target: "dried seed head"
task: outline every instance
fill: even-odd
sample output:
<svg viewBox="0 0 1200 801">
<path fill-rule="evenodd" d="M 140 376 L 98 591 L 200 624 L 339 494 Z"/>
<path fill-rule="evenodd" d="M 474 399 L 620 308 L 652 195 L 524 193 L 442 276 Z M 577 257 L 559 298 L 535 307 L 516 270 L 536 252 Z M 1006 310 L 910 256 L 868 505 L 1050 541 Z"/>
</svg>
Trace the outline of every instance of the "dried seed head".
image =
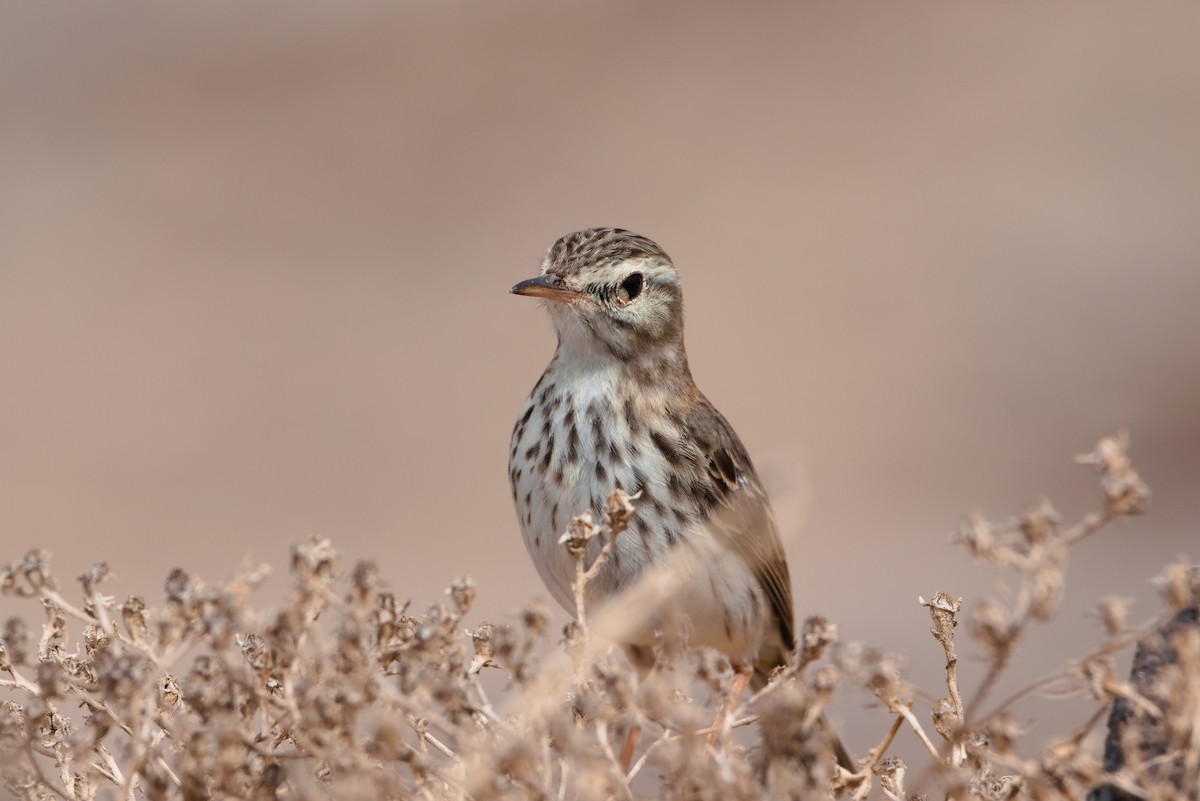
<svg viewBox="0 0 1200 801">
<path fill-rule="evenodd" d="M 124 654 L 113 656 L 108 651 L 101 656 L 95 662 L 100 691 L 103 696 L 124 706 L 133 702 L 147 682 L 148 663 L 140 654 Z"/>
<path fill-rule="evenodd" d="M 841 674 L 834 665 L 824 665 L 811 674 L 810 689 L 822 705 L 831 698 L 839 683 Z"/>
<path fill-rule="evenodd" d="M 157 705 L 160 712 L 167 712 L 173 710 L 178 707 L 181 699 L 181 690 L 175 677 L 169 673 L 163 675 L 156 684 L 157 696 Z"/>
<path fill-rule="evenodd" d="M 881 789 L 891 798 L 900 799 L 904 797 L 904 780 L 906 772 L 906 764 L 897 757 L 889 757 L 876 764 L 871 771 L 880 778 Z"/>
<path fill-rule="evenodd" d="M 973 766 L 978 770 L 987 772 L 991 749 L 991 740 L 986 730 L 973 729 L 965 732 L 961 739 L 969 764 Z"/>
<path fill-rule="evenodd" d="M 83 642 L 86 654 L 90 657 L 94 655 L 96 651 L 106 649 L 110 641 L 110 635 L 98 626 L 89 623 L 82 631 L 81 638 Z"/>
<path fill-rule="evenodd" d="M 8 700 L 0 704 L 0 766 L 9 766 L 15 764 L 18 758 L 17 754 L 24 754 L 26 739 L 26 716 L 23 708 L 16 701 Z M 0 778 L 10 778 L 3 771 L 4 767 L 0 767 Z"/>
<path fill-rule="evenodd" d="M 1114 596 L 1110 596 L 1102 601 L 1097 608 L 1097 614 L 1101 620 L 1107 634 L 1111 637 L 1117 637 L 1125 631 L 1129 609 L 1132 603 L 1132 599 Z"/>
<path fill-rule="evenodd" d="M 538 600 L 534 600 L 523 607 L 520 613 L 520 621 L 531 636 L 540 636 L 545 630 L 549 622 L 550 617 L 549 612 L 544 603 Z"/>
<path fill-rule="evenodd" d="M 810 616 L 803 622 L 797 644 L 797 654 L 799 665 L 803 667 L 821 658 L 827 647 L 837 642 L 838 638 L 837 626 L 827 621 L 823 616 Z"/>
<path fill-rule="evenodd" d="M 496 628 L 493 624 L 484 622 L 470 633 L 474 650 L 474 657 L 470 669 L 471 674 L 478 673 L 483 667 L 491 665 L 495 652 L 493 641 Z"/>
<path fill-rule="evenodd" d="M 1187 558 L 1181 558 L 1167 566 L 1154 582 L 1170 609 L 1176 612 L 1200 604 L 1200 567 L 1189 564 Z"/>
<path fill-rule="evenodd" d="M 578 558 L 583 556 L 591 539 L 602 533 L 602 528 L 593 521 L 593 514 L 590 509 L 572 518 L 566 530 L 559 540 L 559 544 L 563 544 L 572 556 Z"/>
<path fill-rule="evenodd" d="M 716 693 L 728 692 L 733 675 L 733 668 L 727 656 L 713 649 L 703 649 L 694 654 L 696 676 L 708 686 L 710 690 Z"/>
<path fill-rule="evenodd" d="M 86 572 L 78 577 L 83 587 L 85 594 L 90 596 L 98 592 L 98 587 L 101 582 L 109 576 L 109 569 L 106 562 L 98 562 L 92 564 Z"/>
<path fill-rule="evenodd" d="M 1030 612 L 1035 619 L 1045 621 L 1050 619 L 1061 600 L 1065 581 L 1068 543 L 1059 541 L 1041 549 L 1040 558 L 1034 564 L 1033 574 L 1027 585 L 1030 592 Z"/>
<path fill-rule="evenodd" d="M 1019 522 L 1019 527 L 1027 542 L 1032 545 L 1040 544 L 1058 536 L 1061 519 L 1049 500 L 1043 497 L 1022 515 Z"/>
<path fill-rule="evenodd" d="M 42 715 L 38 721 L 38 725 L 36 730 L 39 743 L 44 749 L 53 749 L 57 746 L 64 745 L 72 731 L 70 721 L 58 713 L 53 711 Z"/>
<path fill-rule="evenodd" d="M 459 616 L 467 614 L 473 604 L 476 594 L 476 590 L 472 579 L 465 575 L 457 578 L 446 591 L 454 604 Z"/>
<path fill-rule="evenodd" d="M 996 540 L 992 525 L 981 513 L 974 512 L 963 521 L 953 539 L 956 542 L 965 544 L 975 559 L 992 559 L 996 548 Z"/>
<path fill-rule="evenodd" d="M 602 693 L 608 705 L 615 711 L 623 711 L 635 706 L 637 687 L 634 674 L 628 670 L 628 664 L 614 654 L 608 657 L 600 659 L 593 663 L 592 670 L 597 686 Z"/>
<path fill-rule="evenodd" d="M 1107 436 L 1101 439 L 1093 452 L 1075 457 L 1078 463 L 1092 466 L 1102 474 L 1101 487 L 1107 513 L 1113 516 L 1123 516 L 1145 513 L 1151 492 L 1133 469 L 1126 453 L 1129 443 L 1126 431 L 1114 436 Z"/>
<path fill-rule="evenodd" d="M 641 496 L 640 490 L 636 495 L 630 496 L 618 487 L 607 497 L 607 505 L 604 515 L 604 522 L 609 531 L 611 537 L 615 537 L 626 530 L 635 510 L 632 501 Z"/>
<path fill-rule="evenodd" d="M 0 632 L 0 661 L 0 669 L 8 669 L 10 665 L 22 665 L 27 662 L 30 643 L 29 629 L 23 618 L 13 616 L 7 619 L 3 628 Z"/>
<path fill-rule="evenodd" d="M 584 631 L 576 620 L 572 620 L 564 625 L 562 637 L 560 641 L 567 653 L 575 664 L 581 664 L 587 639 Z"/>
<path fill-rule="evenodd" d="M 953 700 L 947 697 L 943 697 L 938 699 L 933 708 L 931 715 L 935 730 L 945 739 L 950 740 L 954 734 L 960 722 L 958 712 Z"/>
<path fill-rule="evenodd" d="M 374 561 L 364 560 L 356 563 L 351 574 L 351 601 L 360 606 L 365 606 L 370 603 L 378 586 L 379 580 L 379 569 Z"/>
<path fill-rule="evenodd" d="M 64 697 L 68 691 L 69 685 L 68 679 L 61 666 L 52 661 L 38 662 L 37 669 L 37 682 L 39 694 L 43 699 L 52 699 Z"/>
<path fill-rule="evenodd" d="M 292 569 L 302 581 L 316 580 L 322 582 L 328 582 L 331 578 L 338 554 L 328 539 L 314 536 L 305 541 L 292 546 Z"/>
<path fill-rule="evenodd" d="M 1002 755 L 1011 754 L 1017 743 L 1026 731 L 1011 714 L 1004 712 L 992 718 L 987 724 L 986 735 L 982 735 L 996 753 Z"/>
<path fill-rule="evenodd" d="M 274 660 L 270 649 L 266 642 L 260 635 L 253 633 L 237 638 L 240 649 L 247 664 L 261 677 L 265 677 L 272 669 L 274 665 Z"/>
<path fill-rule="evenodd" d="M 931 633 L 944 647 L 948 647 L 952 644 L 954 637 L 954 632 L 957 626 L 956 614 L 961 610 L 962 598 L 955 599 L 946 592 L 938 592 L 928 601 L 919 596 L 918 602 L 929 609 L 934 623 Z"/>
<path fill-rule="evenodd" d="M 165 582 L 165 591 L 168 602 L 174 604 L 187 605 L 192 603 L 199 588 L 199 584 L 185 571 L 179 568 L 174 568 L 169 574 Z"/>
<path fill-rule="evenodd" d="M 972 778 L 969 785 L 972 795 L 982 801 L 1007 801 L 1018 797 L 1023 783 L 1020 777 L 1010 775 L 1000 776 L 986 772 L 979 776 Z"/>
<path fill-rule="evenodd" d="M 451 631 L 457 620 L 444 605 L 438 603 L 430 605 L 417 628 L 414 639 L 418 643 L 427 647 L 441 646 L 443 640 Z"/>
<path fill-rule="evenodd" d="M 140 596 L 131 596 L 121 605 L 120 609 L 126 629 L 130 637 L 134 642 L 143 643 L 147 642 L 149 613 L 144 601 Z"/>
<path fill-rule="evenodd" d="M 928 601 L 921 597 L 918 598 L 919 604 L 927 607 L 934 611 L 947 612 L 951 617 L 961 610 L 962 598 L 955 599 L 950 594 L 939 591 Z"/>
<path fill-rule="evenodd" d="M 1007 613 L 1000 605 L 990 598 L 984 598 L 974 609 L 971 616 L 972 633 L 977 641 L 982 645 L 992 658 L 1005 658 L 1013 643 L 1014 633 Z"/>
<path fill-rule="evenodd" d="M 863 684 L 886 706 L 890 706 L 909 693 L 909 689 L 902 678 L 904 657 L 898 654 L 883 651 L 876 648 L 869 647 L 861 651 L 861 657 L 856 667 L 860 671 Z"/>
<path fill-rule="evenodd" d="M 40 600 L 47 619 L 43 627 L 43 631 L 39 648 L 39 658 L 44 658 L 56 650 L 61 649 L 61 644 L 66 636 L 66 614 L 62 607 L 48 597 L 43 596 Z"/>
<path fill-rule="evenodd" d="M 3 566 L 0 570 L 0 594 L 21 597 L 31 597 L 41 594 L 44 589 L 56 590 L 56 585 L 49 569 L 50 553 L 42 549 L 32 549 L 26 553 L 21 562 Z"/>
</svg>

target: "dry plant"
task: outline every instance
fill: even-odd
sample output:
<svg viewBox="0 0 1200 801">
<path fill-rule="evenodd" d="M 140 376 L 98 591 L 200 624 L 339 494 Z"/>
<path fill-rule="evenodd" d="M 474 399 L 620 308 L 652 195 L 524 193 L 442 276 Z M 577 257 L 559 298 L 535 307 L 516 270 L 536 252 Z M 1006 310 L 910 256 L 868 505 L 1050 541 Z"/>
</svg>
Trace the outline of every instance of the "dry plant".
<svg viewBox="0 0 1200 801">
<path fill-rule="evenodd" d="M 157 610 L 135 595 L 119 604 L 101 591 L 108 569 L 99 563 L 82 576 L 78 606 L 62 593 L 42 550 L 0 570 L 0 591 L 41 606 L 44 622 L 10 618 L 0 633 L 0 774 L 8 791 L 21 799 L 408 799 L 751 799 L 866 798 L 1047 799 L 1196 798 L 1200 769 L 1200 577 L 1182 563 L 1169 566 L 1161 577 L 1164 611 L 1139 627 L 1126 625 L 1126 602 L 1111 598 L 1099 606 L 1107 637 L 1092 651 L 1006 699 L 991 699 L 1028 627 L 1051 619 L 1060 601 L 1070 549 L 1114 520 L 1144 511 L 1149 492 L 1126 460 L 1124 437 L 1113 437 L 1084 458 L 1101 476 L 1104 509 L 1066 527 L 1046 500 L 1006 524 L 970 516 L 957 538 L 1010 579 L 1010 603 L 987 597 L 969 609 L 967 630 L 987 659 L 969 697 L 962 695 L 956 636 L 963 601 L 943 591 L 924 601 L 946 661 L 946 693 L 926 709 L 901 675 L 898 657 L 862 646 L 838 644 L 835 626 L 817 617 L 803 623 L 795 660 L 755 695 L 729 698 L 732 671 L 725 658 L 664 640 L 656 652 L 660 667 L 643 677 L 590 633 L 587 614 L 569 624 L 555 649 L 545 607 L 532 602 L 505 624 L 467 623 L 476 597 L 469 578 L 453 582 L 444 600 L 418 613 L 380 586 L 375 566 L 363 562 L 342 573 L 330 542 L 316 538 L 292 548 L 290 600 L 275 614 L 260 614 L 250 597 L 270 571 L 252 566 L 213 587 L 179 569 L 172 572 Z M 837 767 L 816 721 L 840 682 L 861 684 L 881 703 L 880 734 L 853 774 Z M 561 542 L 577 560 L 576 597 L 582 610 L 585 587 L 624 529 L 637 500 L 617 492 L 606 509 L 577 516 Z M 1092 694 L 1095 714 L 1045 747 L 1025 741 L 1013 707 L 1022 697 L 1050 691 Z M 890 750 L 902 731 L 922 743 L 929 761 L 913 774 Z M 643 727 L 642 744 L 626 771 L 614 749 L 630 726 Z M 1131 682 L 1114 674 L 1114 656 L 1140 643 Z M 1110 708 L 1109 739 L 1103 756 L 1084 741 Z M 484 670 L 501 671 L 502 681 L 481 681 Z M 711 728 L 718 707 L 732 711 Z"/>
</svg>

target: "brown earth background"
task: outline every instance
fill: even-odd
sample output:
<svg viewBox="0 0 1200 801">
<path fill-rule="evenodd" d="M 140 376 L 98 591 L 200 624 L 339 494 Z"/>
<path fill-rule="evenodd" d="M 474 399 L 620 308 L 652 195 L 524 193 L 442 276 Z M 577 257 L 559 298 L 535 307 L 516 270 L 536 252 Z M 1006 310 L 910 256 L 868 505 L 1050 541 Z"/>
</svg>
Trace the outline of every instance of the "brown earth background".
<svg viewBox="0 0 1200 801">
<path fill-rule="evenodd" d="M 320 532 L 352 559 L 374 557 L 391 587 L 422 609 L 458 574 L 471 573 L 481 590 L 474 618 L 501 621 L 526 598 L 544 593 L 519 541 L 505 478 L 511 422 L 554 347 L 550 324 L 535 303 L 507 295 L 559 234 L 596 224 L 629 227 L 657 239 L 679 264 L 686 288 L 689 357 L 699 384 L 734 424 L 772 486 L 792 568 L 798 615 L 821 611 L 840 624 L 842 636 L 908 652 L 917 681 L 936 690 L 942 660 L 915 597 L 942 589 L 974 600 L 991 589 L 990 575 L 945 543 L 968 510 L 1005 518 L 1045 492 L 1069 520 L 1099 504 L 1094 477 L 1070 461 L 1106 432 L 1130 430 L 1135 463 L 1154 490 L 1152 514 L 1105 532 L 1077 550 L 1061 615 L 1026 644 L 1008 689 L 1101 639 L 1089 607 L 1105 594 L 1134 597 L 1136 620 L 1158 608 L 1150 578 L 1180 551 L 1200 558 L 1200 314 L 1200 5 L 1150 2 L 878 3 L 240 3 L 4 4 L 0 34 L 0 562 L 44 546 L 65 580 L 102 558 L 118 573 L 110 592 L 160 599 L 162 578 L 175 565 L 220 580 L 249 553 L 284 570 L 289 543 Z M 852 692 L 834 710 L 862 751 L 888 724 Z M 1080 719 L 1080 707 L 1031 704 L 1022 713 L 1030 724 Z M 0 616 L 38 610 L 0 598 Z M 968 688 L 980 673 L 971 659 L 960 669 Z"/>
</svg>

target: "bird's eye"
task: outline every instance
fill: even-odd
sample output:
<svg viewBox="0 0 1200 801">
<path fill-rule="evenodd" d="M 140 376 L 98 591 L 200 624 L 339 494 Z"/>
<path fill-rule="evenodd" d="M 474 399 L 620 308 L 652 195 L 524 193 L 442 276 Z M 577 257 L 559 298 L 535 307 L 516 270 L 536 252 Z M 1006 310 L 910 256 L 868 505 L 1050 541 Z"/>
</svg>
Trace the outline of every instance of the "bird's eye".
<svg viewBox="0 0 1200 801">
<path fill-rule="evenodd" d="M 644 283 L 644 278 L 642 274 L 638 272 L 634 272 L 625 278 L 620 284 L 618 296 L 623 302 L 627 302 L 631 301 L 640 295 L 643 289 Z"/>
</svg>

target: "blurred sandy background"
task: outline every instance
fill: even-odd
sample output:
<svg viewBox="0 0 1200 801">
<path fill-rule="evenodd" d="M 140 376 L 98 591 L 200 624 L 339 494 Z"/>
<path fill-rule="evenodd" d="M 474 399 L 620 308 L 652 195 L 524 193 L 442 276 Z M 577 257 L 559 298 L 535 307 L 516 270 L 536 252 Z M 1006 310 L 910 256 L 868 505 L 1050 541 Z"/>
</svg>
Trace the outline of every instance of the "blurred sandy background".
<svg viewBox="0 0 1200 801">
<path fill-rule="evenodd" d="M 520 543 L 506 483 L 506 451 L 513 418 L 554 348 L 551 328 L 535 303 L 507 295 L 559 234 L 596 224 L 629 227 L 657 239 L 680 265 L 686 288 L 689 354 L 698 382 L 736 427 L 773 485 L 786 532 L 800 616 L 820 610 L 841 624 L 843 635 L 909 651 L 918 678 L 935 687 L 941 657 L 915 596 L 942 589 L 976 599 L 989 577 L 944 543 L 963 514 L 975 508 L 1003 518 L 1045 492 L 1069 520 L 1097 505 L 1096 479 L 1070 459 L 1119 427 L 1131 430 L 1134 460 L 1154 490 L 1152 515 L 1103 534 L 1078 550 L 1060 619 L 1027 647 L 1015 677 L 1037 675 L 1100 636 L 1088 607 L 1107 593 L 1137 598 L 1136 619 L 1157 608 L 1149 577 L 1181 550 L 1200 558 L 1200 314 L 1200 27 L 1200 7 L 1179 3 L 834 4 L 237 3 L 5 4 L 0 31 L 0 561 L 44 546 L 65 580 L 106 558 L 120 578 L 109 591 L 160 599 L 162 577 L 177 564 L 218 580 L 249 552 L 283 569 L 289 542 L 321 532 L 350 558 L 375 557 L 391 587 L 423 608 L 457 573 L 472 573 L 481 589 L 477 617 L 498 620 L 541 587 Z M 842 703 L 856 744 L 875 740 L 886 725 L 851 694 Z"/>
</svg>

